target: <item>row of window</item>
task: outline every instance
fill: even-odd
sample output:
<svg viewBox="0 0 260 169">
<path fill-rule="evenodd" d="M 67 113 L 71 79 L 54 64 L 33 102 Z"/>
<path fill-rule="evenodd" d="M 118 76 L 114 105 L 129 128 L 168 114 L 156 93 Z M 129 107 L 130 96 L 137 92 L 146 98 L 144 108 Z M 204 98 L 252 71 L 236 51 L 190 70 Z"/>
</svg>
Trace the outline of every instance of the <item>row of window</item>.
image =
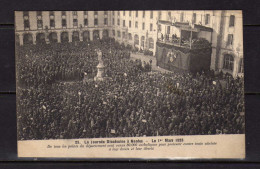
<svg viewBox="0 0 260 169">
<path fill-rule="evenodd" d="M 154 24 L 150 23 L 150 31 L 153 31 L 153 25 Z M 129 21 L 128 27 L 131 28 L 132 26 L 132 21 Z M 143 21 L 142 26 L 142 30 L 145 30 L 145 24 Z M 120 19 L 117 19 L 117 25 L 120 26 Z M 135 24 L 135 28 L 138 28 L 138 21 L 136 21 Z M 115 25 L 115 20 L 113 17 L 112 21 L 112 25 Z M 123 22 L 123 27 L 126 27 L 126 23 L 124 19 Z"/>
<path fill-rule="evenodd" d="M 234 15 L 230 15 L 229 20 L 229 27 L 233 27 L 235 24 L 235 17 Z M 204 22 L 205 24 L 206 25 L 210 24 L 210 14 L 206 14 L 204 18 Z M 195 13 L 193 13 L 192 18 L 192 22 L 194 25 L 197 21 L 197 14 Z M 183 11 L 180 15 L 180 22 L 184 22 L 184 13 Z M 171 18 L 171 12 L 168 12 L 168 17 Z M 161 12 L 159 12 L 159 21 L 161 18 Z"/>
<path fill-rule="evenodd" d="M 234 15 L 230 15 L 229 20 L 229 27 L 233 27 L 235 24 L 235 17 Z M 205 24 L 206 25 L 210 24 L 210 14 L 206 14 L 204 18 L 204 22 Z M 194 25 L 197 21 L 197 14 L 195 13 L 193 13 L 192 18 L 192 22 Z M 180 15 L 180 22 L 184 22 L 184 13 L 183 11 Z M 168 17 L 171 18 L 171 12 L 168 12 Z M 161 18 L 161 12 L 159 12 L 159 21 Z"/>
<path fill-rule="evenodd" d="M 153 38 L 149 38 L 148 40 L 149 48 L 152 49 L 154 48 L 154 42 Z M 134 39 L 134 43 L 135 45 L 139 45 L 139 36 L 137 35 L 135 35 Z M 141 38 L 141 46 L 143 46 L 144 48 L 145 38 L 143 35 Z M 133 40 L 132 38 L 132 34 L 130 33 L 128 33 L 128 40 Z M 121 38 L 121 32 L 119 31 L 117 31 L 117 37 L 120 38 Z M 125 38 L 123 39 L 127 38 L 126 35 L 126 33 L 124 32 L 122 32 L 122 38 Z M 113 37 L 114 36 L 116 36 L 116 34 L 115 30 L 112 30 Z"/>
<path fill-rule="evenodd" d="M 229 22 L 229 26 L 232 27 L 235 25 L 235 17 L 234 15 L 230 15 Z M 209 24 L 210 22 L 210 14 L 206 14 L 205 17 L 205 25 Z M 193 24 L 196 23 L 197 18 L 197 14 L 195 13 L 193 13 L 192 18 L 192 22 Z M 184 12 L 182 12 L 180 16 L 180 22 L 184 22 Z M 28 11 L 24 11 L 24 16 L 28 16 L 29 18 L 29 13 Z M 42 16 L 42 12 L 41 11 L 37 11 L 37 16 Z M 54 16 L 54 11 L 49 11 L 49 15 L 52 16 Z M 150 11 L 150 17 L 152 20 L 153 16 L 153 11 Z M 66 16 L 66 11 L 60 11 L 62 12 L 62 16 Z M 73 11 L 73 15 L 77 15 L 77 11 Z M 94 15 L 98 15 L 98 11 L 94 11 Z M 84 15 L 87 15 L 88 13 L 88 11 L 84 11 Z M 136 17 L 138 17 L 138 11 L 135 11 Z M 159 19 L 161 19 L 161 10 L 159 13 Z M 109 13 L 106 11 L 104 11 L 104 15 L 106 15 Z M 145 11 L 143 11 L 143 18 L 145 18 Z M 171 17 L 171 12 L 168 12 L 168 16 Z M 129 11 L 129 16 L 131 16 L 132 11 Z M 123 11 L 123 15 L 125 16 L 125 11 Z M 118 15 L 120 15 L 120 11 L 118 11 Z M 114 11 L 112 13 L 114 16 Z"/>
<path fill-rule="evenodd" d="M 235 16 L 234 15 L 230 15 L 229 20 L 229 27 L 234 27 L 235 23 Z M 205 23 L 206 25 L 210 23 L 210 14 L 206 14 L 205 17 Z M 196 13 L 193 13 L 192 20 L 193 25 L 195 22 L 196 24 L 196 17 L 197 19 Z M 183 21 L 183 17 L 182 15 L 182 19 Z"/>
<path fill-rule="evenodd" d="M 37 28 L 39 29 L 43 28 L 43 23 L 42 19 L 38 19 L 37 22 Z M 26 29 L 30 29 L 30 24 L 29 20 L 24 20 L 24 27 L 25 31 Z M 50 26 L 51 28 L 55 28 L 55 21 L 54 19 L 50 19 Z M 62 27 L 67 27 L 67 21 L 66 19 L 62 19 Z M 73 19 L 73 27 L 77 27 L 78 25 L 78 19 Z M 88 26 L 89 23 L 87 18 L 85 18 L 84 21 L 84 26 Z M 98 24 L 98 20 L 96 17 L 94 20 L 94 26 L 97 26 Z M 108 25 L 108 19 L 106 18 L 104 18 L 104 25 Z"/>
<path fill-rule="evenodd" d="M 25 16 L 29 17 L 29 11 L 24 11 L 23 14 L 24 18 Z M 38 16 L 42 16 L 42 11 L 37 11 L 36 14 Z M 49 15 L 52 16 L 56 15 L 55 14 L 54 11 L 49 11 Z M 77 11 L 72 11 L 72 13 L 75 17 L 76 16 L 78 15 Z M 66 16 L 66 11 L 61 11 L 61 15 L 64 16 Z M 88 15 L 88 11 L 84 11 L 84 15 Z M 98 15 L 98 11 L 94 11 L 94 15 Z M 104 15 L 108 15 L 108 11 L 104 11 Z"/>
<path fill-rule="evenodd" d="M 146 12 L 147 11 L 142 11 L 142 17 L 145 18 Z M 150 11 L 150 19 L 153 19 L 153 11 Z M 132 15 L 132 11 L 128 11 L 129 17 L 133 16 Z M 140 11 L 135 11 L 135 17 L 138 17 L 138 12 Z M 123 16 L 126 16 L 126 11 L 123 11 Z M 115 15 L 115 11 L 112 11 L 112 15 L 114 16 Z M 120 16 L 120 11 L 119 12 L 118 10 L 117 15 Z"/>
</svg>

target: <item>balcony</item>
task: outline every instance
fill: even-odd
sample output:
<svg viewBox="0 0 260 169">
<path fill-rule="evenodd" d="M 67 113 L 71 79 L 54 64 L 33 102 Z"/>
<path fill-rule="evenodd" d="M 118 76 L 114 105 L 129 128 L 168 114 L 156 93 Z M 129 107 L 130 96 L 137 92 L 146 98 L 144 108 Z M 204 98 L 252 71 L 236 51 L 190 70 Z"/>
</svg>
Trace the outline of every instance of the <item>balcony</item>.
<svg viewBox="0 0 260 169">
<path fill-rule="evenodd" d="M 189 40 L 182 40 L 179 38 L 167 38 L 162 40 L 161 38 L 158 38 L 157 42 L 163 45 L 163 44 L 167 45 L 171 45 L 177 47 L 188 49 L 202 49 L 211 47 L 211 43 L 205 39 L 201 38 L 193 39 L 191 41 Z"/>
<path fill-rule="evenodd" d="M 200 49 L 207 48 L 211 47 L 211 38 L 213 29 L 211 28 L 200 25 L 192 24 L 181 22 L 174 22 L 174 23 L 167 21 L 158 21 L 158 23 L 160 30 L 158 34 L 158 38 L 157 43 L 162 44 L 169 45 L 181 48 L 190 49 Z"/>
</svg>

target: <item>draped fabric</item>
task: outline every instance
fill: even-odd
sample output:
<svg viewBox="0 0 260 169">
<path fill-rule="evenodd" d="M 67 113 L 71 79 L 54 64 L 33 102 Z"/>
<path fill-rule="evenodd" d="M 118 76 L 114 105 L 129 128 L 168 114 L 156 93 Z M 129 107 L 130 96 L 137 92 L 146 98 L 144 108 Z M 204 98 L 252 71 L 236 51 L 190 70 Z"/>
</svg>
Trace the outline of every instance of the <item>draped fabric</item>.
<svg viewBox="0 0 260 169">
<path fill-rule="evenodd" d="M 211 48 L 195 49 L 189 49 L 166 44 L 158 44 L 157 42 L 157 51 L 156 53 L 157 65 L 168 70 L 182 70 L 186 71 L 193 72 L 205 71 L 210 69 L 211 55 Z"/>
<path fill-rule="evenodd" d="M 158 64 L 162 67 L 169 70 L 172 70 L 176 68 L 184 70 L 189 70 L 189 53 L 186 53 L 186 54 L 178 50 L 172 49 L 174 48 L 161 47 L 157 46 L 157 56 L 156 54 Z"/>
</svg>

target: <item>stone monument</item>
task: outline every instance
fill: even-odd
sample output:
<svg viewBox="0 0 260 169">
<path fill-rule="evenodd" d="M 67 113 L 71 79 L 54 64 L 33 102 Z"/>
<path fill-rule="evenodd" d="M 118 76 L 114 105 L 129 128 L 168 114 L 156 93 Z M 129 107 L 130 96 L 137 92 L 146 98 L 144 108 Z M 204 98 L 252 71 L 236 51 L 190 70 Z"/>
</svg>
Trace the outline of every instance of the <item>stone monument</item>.
<svg viewBox="0 0 260 169">
<path fill-rule="evenodd" d="M 102 56 L 102 52 L 99 50 L 97 50 L 99 64 L 97 66 L 97 71 L 98 71 L 96 76 L 94 78 L 95 81 L 103 81 L 104 79 L 104 68 L 105 68 L 103 63 Z"/>
</svg>

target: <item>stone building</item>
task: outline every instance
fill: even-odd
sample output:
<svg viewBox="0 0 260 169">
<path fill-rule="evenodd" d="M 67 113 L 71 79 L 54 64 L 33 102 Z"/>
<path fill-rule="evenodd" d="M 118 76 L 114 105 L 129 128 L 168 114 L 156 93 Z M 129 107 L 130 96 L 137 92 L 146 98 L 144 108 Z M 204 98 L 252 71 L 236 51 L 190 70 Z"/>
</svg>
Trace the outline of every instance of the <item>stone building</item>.
<svg viewBox="0 0 260 169">
<path fill-rule="evenodd" d="M 192 26 L 199 25 L 210 28 L 213 30 L 212 34 L 208 34 L 202 35 L 206 39 L 212 44 L 211 65 L 209 67 L 217 72 L 223 71 L 221 72 L 232 74 L 234 77 L 239 76 L 243 76 L 244 72 L 243 59 L 243 32 L 242 11 L 232 10 L 212 11 L 214 10 L 202 10 L 194 11 L 191 10 L 187 11 L 160 11 L 158 21 L 167 21 L 171 23 L 175 23 L 178 22 L 182 23 L 186 23 Z M 165 34 L 170 30 L 169 26 L 167 27 L 164 25 L 158 24 L 158 37 L 160 37 L 160 33 Z"/>
<path fill-rule="evenodd" d="M 191 30 L 195 29 L 194 25 L 198 28 L 212 29 L 212 33 L 206 33 L 200 30 L 199 36 L 208 40 L 212 45 L 212 50 L 210 64 L 210 68 L 218 72 L 229 73 L 234 76 L 243 76 L 244 71 L 243 66 L 243 34 L 242 11 L 233 11 L 225 10 L 221 11 L 203 10 L 194 11 L 191 10 L 187 11 L 19 11 L 15 12 L 15 24 L 16 44 L 22 45 L 25 44 L 48 43 L 62 42 L 85 41 L 99 39 L 106 37 L 112 37 L 121 43 L 129 44 L 143 50 L 149 50 L 156 54 L 156 42 L 160 40 L 162 35 L 167 36 L 170 41 L 177 23 L 189 25 Z"/>
<path fill-rule="evenodd" d="M 154 55 L 155 53 L 156 48 L 157 32 L 157 19 L 158 11 L 112 11 L 111 19 L 112 27 L 112 36 L 117 40 L 131 45 L 143 50 L 149 50 L 153 52 Z"/>
<path fill-rule="evenodd" d="M 16 38 L 16 42 L 22 45 L 28 43 L 34 44 L 44 42 L 48 43 L 57 42 L 64 42 L 83 41 L 92 40 L 96 39 L 110 36 L 111 25 L 110 20 L 110 12 L 106 11 L 17 11 L 15 14 L 15 22 Z"/>
</svg>

